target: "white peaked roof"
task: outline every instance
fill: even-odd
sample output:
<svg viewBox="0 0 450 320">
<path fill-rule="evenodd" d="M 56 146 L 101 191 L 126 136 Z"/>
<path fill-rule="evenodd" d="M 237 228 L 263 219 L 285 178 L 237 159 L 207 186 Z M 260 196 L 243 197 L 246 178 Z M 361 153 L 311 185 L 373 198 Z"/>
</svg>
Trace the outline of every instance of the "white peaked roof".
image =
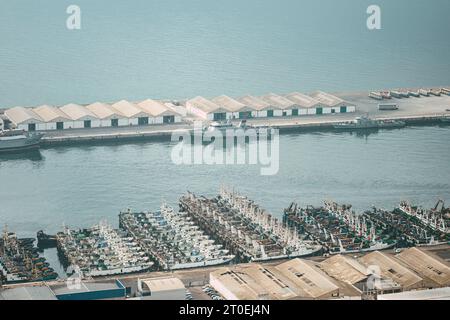
<svg viewBox="0 0 450 320">
<path fill-rule="evenodd" d="M 139 108 L 155 117 L 169 115 L 179 115 L 179 113 L 174 110 L 161 102 L 150 99 L 148 99 L 138 103 L 137 105 Z"/>
<path fill-rule="evenodd" d="M 175 277 L 172 277 L 168 278 L 153 278 L 141 279 L 141 280 L 148 288 L 151 292 L 171 291 L 172 290 L 185 290 L 185 286 L 181 280 Z"/>
<path fill-rule="evenodd" d="M 297 105 L 301 107 L 307 108 L 316 107 L 319 103 L 319 101 L 311 97 L 298 92 L 294 92 L 287 95 L 286 94 L 286 98 L 293 102 Z"/>
<path fill-rule="evenodd" d="M 246 105 L 232 98 L 225 95 L 222 95 L 212 99 L 212 102 L 232 112 L 246 111 L 250 111 L 250 108 Z"/>
<path fill-rule="evenodd" d="M 269 94 L 262 96 L 261 99 L 262 99 L 272 106 L 281 109 L 286 109 L 291 108 L 295 106 L 295 103 L 283 97 L 273 93 L 269 93 Z"/>
<path fill-rule="evenodd" d="M 187 101 L 190 105 L 207 113 L 212 113 L 216 111 L 220 111 L 224 110 L 220 106 L 213 102 L 201 96 L 198 96 L 194 98 Z M 226 110 L 224 111 L 228 111 L 230 110 Z"/>
<path fill-rule="evenodd" d="M 333 107 L 345 102 L 345 101 L 336 96 L 320 91 L 318 91 L 313 93 L 312 92 L 311 96 L 322 104 L 327 105 L 325 106 Z"/>
<path fill-rule="evenodd" d="M 114 109 L 109 105 L 104 103 L 98 102 L 86 106 L 86 108 L 94 114 L 100 119 L 107 119 L 120 118 L 124 118 L 124 115 L 118 111 Z"/>
<path fill-rule="evenodd" d="M 7 116 L 10 121 L 17 125 L 24 123 L 35 122 L 41 122 L 45 121 L 30 108 L 19 107 L 15 107 L 5 111 L 5 115 Z"/>
<path fill-rule="evenodd" d="M 93 113 L 84 107 L 77 104 L 68 104 L 60 108 L 61 111 L 65 114 L 66 114 L 69 119 L 76 121 L 98 119 Z"/>
<path fill-rule="evenodd" d="M 33 109 L 34 112 L 46 122 L 63 122 L 71 120 L 68 116 L 59 109 L 56 107 L 51 106 L 47 105 L 43 105 Z"/>
<path fill-rule="evenodd" d="M 248 106 L 253 109 L 259 111 L 269 108 L 270 108 L 270 105 L 268 103 L 261 99 L 260 98 L 249 95 L 246 95 L 246 96 L 239 98 L 238 101 L 239 101 L 245 105 Z"/>
<path fill-rule="evenodd" d="M 132 118 L 145 117 L 151 116 L 152 115 L 147 112 L 146 112 L 141 109 L 135 104 L 131 102 L 125 100 L 121 100 L 121 101 L 114 103 L 111 107 L 128 118 Z"/>
</svg>

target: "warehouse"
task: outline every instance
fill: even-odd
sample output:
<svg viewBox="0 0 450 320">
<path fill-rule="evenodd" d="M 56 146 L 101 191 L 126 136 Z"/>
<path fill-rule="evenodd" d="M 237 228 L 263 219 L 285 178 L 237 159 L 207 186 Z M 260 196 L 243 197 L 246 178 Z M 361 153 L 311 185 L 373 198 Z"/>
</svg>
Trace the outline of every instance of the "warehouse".
<svg viewBox="0 0 450 320">
<path fill-rule="evenodd" d="M 150 123 L 149 119 L 153 115 L 144 111 L 135 104 L 125 100 L 121 100 L 121 101 L 114 103 L 111 107 L 117 112 L 124 115 L 126 119 L 126 125 L 146 125 Z"/>
<path fill-rule="evenodd" d="M 424 287 L 441 287 L 450 286 L 450 267 L 443 261 L 436 257 L 434 257 L 427 253 L 415 247 L 413 247 L 400 252 L 396 257 L 409 268 L 413 270 L 421 276 L 425 280 Z"/>
<path fill-rule="evenodd" d="M 65 114 L 66 114 L 70 121 L 64 124 L 65 129 L 76 128 L 85 128 L 100 127 L 100 120 L 90 111 L 84 107 L 76 104 L 67 104 L 59 109 Z"/>
<path fill-rule="evenodd" d="M 128 120 L 123 114 L 118 111 L 114 109 L 109 105 L 100 102 L 96 102 L 85 107 L 98 118 L 100 123 L 99 127 L 114 127 L 123 126 L 128 124 Z"/>
<path fill-rule="evenodd" d="M 318 91 L 311 94 L 311 97 L 318 101 L 322 106 L 320 107 L 316 107 L 316 114 L 342 113 L 355 112 L 355 105 L 345 101 L 335 96 L 321 91 Z"/>
<path fill-rule="evenodd" d="M 50 288 L 44 285 L 40 286 L 25 286 L 21 287 L 9 288 L 4 290 L 0 290 L 0 300 L 57 300 L 54 294 Z"/>
<path fill-rule="evenodd" d="M 423 279 L 415 273 L 402 265 L 392 256 L 378 251 L 374 251 L 360 258 L 359 257 L 359 261 L 367 267 L 375 267 L 379 268 L 382 278 L 386 278 L 391 279 L 397 283 L 401 286 L 403 290 L 410 290 L 423 287 Z"/>
<path fill-rule="evenodd" d="M 70 118 L 59 109 L 52 106 L 44 105 L 33 109 L 33 111 L 45 122 L 38 125 L 37 130 L 61 130 L 69 126 L 72 122 Z"/>
<path fill-rule="evenodd" d="M 173 109 L 161 102 L 150 99 L 147 99 L 137 104 L 138 107 L 145 112 L 152 115 L 150 119 L 149 118 L 149 123 L 154 124 L 160 124 L 177 123 L 181 122 L 181 115 Z"/>
<path fill-rule="evenodd" d="M 39 128 L 43 127 L 44 120 L 40 117 L 30 108 L 19 107 L 15 107 L 5 111 L 5 114 L 11 122 L 14 127 L 20 130 L 30 131 L 34 131 L 39 130 Z"/>
<path fill-rule="evenodd" d="M 252 113 L 253 109 L 242 103 L 236 100 L 225 95 L 222 95 L 213 99 L 212 98 L 212 102 L 223 108 L 232 112 L 232 118 L 235 119 L 247 119 L 252 117 Z"/>
<path fill-rule="evenodd" d="M 311 97 L 298 92 L 294 92 L 287 95 L 286 94 L 286 98 L 293 102 L 299 107 L 298 110 L 298 115 L 312 115 L 317 114 L 317 108 L 321 108 L 319 101 L 318 101 Z"/>
<path fill-rule="evenodd" d="M 340 281 L 348 283 L 360 288 L 359 284 L 366 281 L 370 274 L 365 266 L 356 260 L 348 256 L 338 254 L 330 257 L 320 263 L 321 268 L 330 276 Z"/>
<path fill-rule="evenodd" d="M 267 117 L 267 111 L 271 109 L 270 104 L 269 104 L 260 98 L 249 95 L 247 95 L 236 100 L 240 101 L 239 102 L 247 106 L 253 110 L 252 113 L 252 117 L 256 118 L 257 117 Z"/>
<path fill-rule="evenodd" d="M 321 299 L 335 297 L 339 296 L 339 287 L 333 279 L 332 279 L 310 261 L 308 261 L 296 258 L 281 264 L 275 267 L 276 270 L 295 285 L 299 297 L 311 299 Z"/>
<path fill-rule="evenodd" d="M 126 296 L 126 289 L 122 282 L 118 280 L 110 280 L 112 281 L 98 282 L 81 282 L 79 286 L 73 285 L 75 286 L 69 288 L 66 283 L 54 285 L 50 286 L 50 290 L 51 289 L 58 300 L 90 300 L 113 299 L 124 299 Z"/>
<path fill-rule="evenodd" d="M 262 96 L 261 95 L 261 100 L 265 101 L 269 106 L 270 107 L 266 109 L 265 116 L 268 117 L 275 117 L 280 116 L 287 115 L 285 110 L 289 110 L 293 108 L 297 108 L 293 102 L 285 98 L 280 96 L 273 93 L 269 93 L 269 94 Z M 264 114 L 261 115 L 264 116 Z"/>
<path fill-rule="evenodd" d="M 175 277 L 166 277 L 164 278 L 154 278 L 138 279 L 138 294 L 142 300 L 186 300 L 186 289 L 182 281 Z"/>
<path fill-rule="evenodd" d="M 397 293 L 389 294 L 378 295 L 376 300 L 423 300 L 421 301 L 428 300 L 450 300 L 450 290 L 449 286 L 444 288 L 439 288 L 424 290 L 417 290 Z"/>
<path fill-rule="evenodd" d="M 297 297 L 296 291 L 266 267 L 256 264 L 249 264 L 233 268 L 222 268 L 210 273 L 210 285 L 227 300 L 280 300 L 291 299 Z"/>
<path fill-rule="evenodd" d="M 207 120 L 213 120 L 217 121 L 231 119 L 233 118 L 233 112 L 225 108 L 220 106 L 213 102 L 201 96 L 198 96 L 192 99 L 191 99 L 186 102 L 186 107 L 188 112 L 201 118 Z"/>
</svg>

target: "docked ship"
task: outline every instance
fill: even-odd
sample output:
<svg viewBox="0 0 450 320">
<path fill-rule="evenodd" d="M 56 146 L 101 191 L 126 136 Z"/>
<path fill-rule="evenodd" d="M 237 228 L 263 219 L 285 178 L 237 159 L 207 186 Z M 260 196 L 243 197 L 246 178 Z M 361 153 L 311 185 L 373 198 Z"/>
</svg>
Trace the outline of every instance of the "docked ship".
<svg viewBox="0 0 450 320">
<path fill-rule="evenodd" d="M 172 270 L 202 267 L 225 264 L 233 260 L 235 256 L 218 244 L 200 229 L 185 212 L 178 212 L 163 202 L 160 211 L 153 212 L 144 212 L 134 213 L 130 211 L 126 212 L 122 212 L 119 216 L 119 223 L 121 228 L 130 236 L 137 241 L 146 253 L 149 256 L 154 260 L 157 266 L 164 270 Z"/>
<path fill-rule="evenodd" d="M 407 124 L 403 121 L 397 120 L 379 120 L 371 119 L 365 116 L 354 118 L 356 119 L 352 121 L 342 122 L 332 125 L 336 129 L 347 130 L 370 129 L 393 128 L 400 128 L 405 126 Z"/>
<path fill-rule="evenodd" d="M 39 148 L 41 139 L 44 134 L 38 133 L 31 133 L 20 130 L 2 130 L 0 133 L 0 153 L 11 153 L 37 149 Z"/>
</svg>

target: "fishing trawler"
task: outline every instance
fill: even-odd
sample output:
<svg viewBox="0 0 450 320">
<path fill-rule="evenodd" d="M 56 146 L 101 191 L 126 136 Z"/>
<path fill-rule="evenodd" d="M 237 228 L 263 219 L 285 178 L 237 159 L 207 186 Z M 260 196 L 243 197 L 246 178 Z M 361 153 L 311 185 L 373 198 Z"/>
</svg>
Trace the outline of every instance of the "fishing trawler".
<svg viewBox="0 0 450 320">
<path fill-rule="evenodd" d="M 124 230 L 139 243 L 148 255 L 151 256 L 158 266 L 164 270 L 172 270 L 192 268 L 226 264 L 233 260 L 235 256 L 229 253 L 229 250 L 224 249 L 201 230 L 186 213 L 178 212 L 163 202 L 159 211 L 155 212 L 149 212 L 133 213 L 130 211 L 120 213 L 119 218 L 120 227 Z"/>
<path fill-rule="evenodd" d="M 0 153 L 11 153 L 20 152 L 37 149 L 39 148 L 41 139 L 44 135 L 40 133 L 32 133 L 21 130 L 0 130 Z"/>
<path fill-rule="evenodd" d="M 379 120 L 371 119 L 366 116 L 356 117 L 354 121 L 341 122 L 333 125 L 334 129 L 347 130 L 370 129 L 393 128 L 400 128 L 405 126 L 407 124 L 403 121 L 397 120 Z"/>
<path fill-rule="evenodd" d="M 398 209 L 403 213 L 416 219 L 426 226 L 432 229 L 432 230 L 440 232 L 447 235 L 450 235 L 450 230 L 448 226 L 448 220 L 444 212 L 445 210 L 444 205 L 442 200 L 439 200 L 434 209 L 426 210 L 419 206 L 412 206 L 409 202 L 405 201 L 401 201 Z M 442 209 L 438 211 L 438 207 L 442 202 Z"/>
<path fill-rule="evenodd" d="M 134 239 L 119 231 L 110 227 L 106 222 L 101 222 L 100 224 L 88 229 L 83 229 L 73 230 L 66 227 L 63 232 L 56 233 L 59 258 L 66 269 L 70 266 L 78 266 L 83 277 L 91 277 L 106 276 L 141 272 L 149 270 L 153 264 L 139 245 Z"/>
</svg>

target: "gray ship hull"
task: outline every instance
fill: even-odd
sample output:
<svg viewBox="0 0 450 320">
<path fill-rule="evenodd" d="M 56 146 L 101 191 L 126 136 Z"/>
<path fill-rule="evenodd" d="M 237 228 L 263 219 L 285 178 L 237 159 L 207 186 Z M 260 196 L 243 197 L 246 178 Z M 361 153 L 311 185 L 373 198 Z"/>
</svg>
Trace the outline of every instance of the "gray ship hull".
<svg viewBox="0 0 450 320">
<path fill-rule="evenodd" d="M 0 136 L 0 153 L 15 153 L 28 151 L 37 149 L 40 147 L 40 143 L 42 136 L 41 134 L 35 134 L 33 135 L 7 136 Z"/>
</svg>

